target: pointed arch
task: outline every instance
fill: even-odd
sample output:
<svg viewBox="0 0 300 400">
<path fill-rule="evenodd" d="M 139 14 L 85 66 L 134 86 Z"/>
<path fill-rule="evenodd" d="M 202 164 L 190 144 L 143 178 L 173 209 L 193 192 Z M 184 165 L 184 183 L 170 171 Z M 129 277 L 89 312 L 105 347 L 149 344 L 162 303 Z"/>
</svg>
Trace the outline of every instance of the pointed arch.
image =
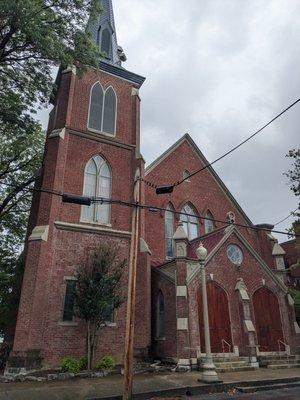
<svg viewBox="0 0 300 400">
<path fill-rule="evenodd" d="M 199 236 L 199 221 L 197 213 L 194 206 L 190 203 L 186 203 L 181 209 L 180 220 L 183 224 L 183 226 L 188 236 L 189 240 L 193 240 Z"/>
<path fill-rule="evenodd" d="M 156 309 L 156 337 L 159 338 L 163 338 L 165 335 L 165 301 L 164 296 L 161 290 L 160 289 L 157 296 Z"/>
<path fill-rule="evenodd" d="M 107 27 L 103 29 L 101 37 L 101 52 L 105 54 L 106 58 L 110 59 L 111 57 L 112 37 L 112 33 L 110 29 Z"/>
<path fill-rule="evenodd" d="M 205 214 L 204 224 L 205 228 L 205 234 L 212 232 L 215 228 L 215 225 L 213 220 L 214 218 L 212 212 L 208 209 Z M 206 219 L 207 218 L 209 219 Z"/>
<path fill-rule="evenodd" d="M 89 110 L 88 121 L 88 128 L 93 130 L 100 131 L 101 131 L 102 127 L 103 105 L 104 96 L 104 92 L 102 86 L 99 82 L 95 82 L 93 86 L 91 87 L 90 96 Z"/>
<path fill-rule="evenodd" d="M 174 255 L 174 243 L 173 239 L 174 233 L 174 208 L 171 203 L 168 203 L 165 213 L 165 248 L 166 258 L 172 258 Z"/>
<path fill-rule="evenodd" d="M 253 293 L 252 300 L 254 311 L 255 323 L 257 338 L 259 349 L 262 352 L 278 351 L 279 347 L 280 341 L 284 341 L 279 303 L 277 296 L 273 291 L 263 285 Z"/>
<path fill-rule="evenodd" d="M 109 86 L 105 91 L 100 83 L 101 82 L 95 82 L 91 88 L 90 95 L 89 111 L 88 116 L 88 129 L 100 133 L 111 135 L 115 135 L 116 131 L 117 107 L 117 95 L 113 87 Z"/>
<path fill-rule="evenodd" d="M 104 102 L 103 124 L 102 131 L 113 135 L 115 135 L 116 126 L 117 104 L 117 96 L 115 91 L 113 87 L 109 86 L 105 91 Z"/>
<path fill-rule="evenodd" d="M 86 163 L 84 174 L 84 180 L 83 195 L 90 197 L 100 197 L 110 199 L 111 197 L 111 182 L 112 178 L 111 169 L 106 160 L 101 155 L 95 155 Z M 104 224 L 108 224 L 110 220 L 110 204 L 103 204 L 97 203 L 89 206 L 82 206 L 81 217 L 82 221 L 95 222 Z"/>
<path fill-rule="evenodd" d="M 229 302 L 229 297 L 227 291 L 217 281 L 209 281 L 207 284 L 207 291 L 208 305 L 210 329 L 211 347 L 212 353 L 231 352 L 233 351 L 233 347 L 231 327 L 230 311 Z M 201 287 L 198 293 L 198 305 L 199 325 L 201 345 L 201 351 L 205 353 L 204 328 L 202 294 Z M 230 346 L 223 347 L 225 340 Z"/>
</svg>

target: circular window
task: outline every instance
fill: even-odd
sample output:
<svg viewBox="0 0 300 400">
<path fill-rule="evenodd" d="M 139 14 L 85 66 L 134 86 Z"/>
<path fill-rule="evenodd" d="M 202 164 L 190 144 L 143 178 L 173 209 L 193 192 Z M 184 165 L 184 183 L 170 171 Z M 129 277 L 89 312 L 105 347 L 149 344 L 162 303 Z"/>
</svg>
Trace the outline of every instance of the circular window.
<svg viewBox="0 0 300 400">
<path fill-rule="evenodd" d="M 229 245 L 227 248 L 227 255 L 229 259 L 233 264 L 237 265 L 241 265 L 243 261 L 243 254 L 240 248 L 236 245 Z"/>
</svg>

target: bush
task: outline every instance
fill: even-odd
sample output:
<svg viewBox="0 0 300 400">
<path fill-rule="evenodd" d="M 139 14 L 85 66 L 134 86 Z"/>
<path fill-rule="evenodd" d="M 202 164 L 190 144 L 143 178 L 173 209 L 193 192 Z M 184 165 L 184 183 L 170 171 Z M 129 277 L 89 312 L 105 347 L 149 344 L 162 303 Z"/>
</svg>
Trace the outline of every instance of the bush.
<svg viewBox="0 0 300 400">
<path fill-rule="evenodd" d="M 105 356 L 95 364 L 95 369 L 99 370 L 108 371 L 112 370 L 115 366 L 115 362 L 114 359 L 110 356 Z"/>
<path fill-rule="evenodd" d="M 73 357 L 66 357 L 62 360 L 61 365 L 61 367 L 63 372 L 78 373 L 80 370 L 80 361 L 77 359 Z"/>
<path fill-rule="evenodd" d="M 83 358 L 82 356 L 79 360 L 79 363 L 80 371 L 87 370 L 87 358 L 85 355 Z"/>
</svg>

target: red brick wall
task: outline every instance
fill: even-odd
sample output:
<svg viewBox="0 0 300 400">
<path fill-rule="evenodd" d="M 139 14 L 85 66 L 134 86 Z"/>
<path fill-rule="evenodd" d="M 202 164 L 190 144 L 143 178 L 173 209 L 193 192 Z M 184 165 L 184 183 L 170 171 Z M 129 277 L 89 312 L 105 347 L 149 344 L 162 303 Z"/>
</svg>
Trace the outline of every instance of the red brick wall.
<svg viewBox="0 0 300 400">
<path fill-rule="evenodd" d="M 147 203 L 153 205 L 160 207 L 166 207 L 170 201 L 177 212 L 181 210 L 182 206 L 188 202 L 192 203 L 199 217 L 204 216 L 209 209 L 214 218 L 222 221 L 226 220 L 226 214 L 230 211 L 234 211 L 236 218 L 236 222 L 242 224 L 247 224 L 244 217 L 234 205 L 208 170 L 204 170 L 203 172 L 191 178 L 191 182 L 185 182 L 181 185 L 175 188 L 173 193 L 164 195 L 157 196 L 153 188 L 146 186 L 146 195 Z M 146 175 L 146 179 L 159 185 L 173 183 L 183 178 L 183 170 L 194 171 L 203 166 L 202 161 L 188 142 L 186 140 L 162 161 L 150 172 Z M 155 214 L 147 212 L 146 217 L 146 221 L 147 227 L 146 238 L 154 257 L 163 260 L 165 259 L 164 220 L 164 213 Z M 251 244 L 257 248 L 257 243 L 255 233 L 249 229 L 244 228 L 240 228 L 243 234 Z M 200 227 L 200 235 L 205 234 L 204 220 L 201 220 Z M 221 227 L 221 223 L 215 222 L 216 228 Z"/>
<path fill-rule="evenodd" d="M 57 110 L 52 113 L 48 134 L 53 129 L 62 128 L 66 125 L 81 135 L 76 135 L 67 130 L 64 138 L 47 138 L 41 182 L 43 188 L 66 193 L 82 195 L 83 191 L 84 168 L 90 158 L 98 153 L 106 159 L 112 169 L 112 198 L 128 201 L 133 201 L 133 184 L 135 169 L 138 163 L 143 170 L 143 163 L 136 159 L 135 145 L 139 145 L 139 96 L 132 96 L 132 84 L 94 69 L 81 78 L 70 72 L 62 74 L 57 97 Z M 14 345 L 14 354 L 20 354 L 33 349 L 39 349 L 44 359 L 44 365 L 56 365 L 66 355 L 79 356 L 84 355 L 85 349 L 84 323 L 78 320 L 78 326 L 61 326 L 65 289 L 64 277 L 73 275 L 77 267 L 86 261 L 87 252 L 97 247 L 99 243 L 108 242 L 114 247 L 120 247 L 120 257 L 129 259 L 130 235 L 110 236 L 110 234 L 98 234 L 60 230 L 55 227 L 55 221 L 80 224 L 80 205 L 63 204 L 60 197 L 52 194 L 41 193 L 33 204 L 31 212 L 31 220 L 37 225 L 49 225 L 48 241 L 29 242 L 27 248 L 26 263 Z M 118 101 L 116 138 L 111 138 L 99 134 L 99 140 L 93 140 L 84 136 L 87 131 L 87 117 L 90 92 L 91 86 L 99 79 L 105 88 L 111 84 L 117 93 Z M 139 258 L 136 318 L 136 337 L 135 345 L 140 353 L 146 353 L 150 346 L 150 300 L 151 286 L 149 257 L 142 253 Z M 97 357 L 106 354 L 113 355 L 120 363 L 123 357 L 125 328 L 126 301 L 116 313 L 116 326 L 103 328 L 100 333 Z M 131 232 L 131 208 L 118 205 L 111 205 L 111 229 Z M 127 298 L 128 268 L 123 275 L 123 296 Z"/>
<path fill-rule="evenodd" d="M 225 290 L 228 298 L 229 310 L 231 325 L 232 340 L 234 345 L 239 347 L 240 355 L 249 355 L 248 342 L 244 332 L 243 319 L 240 308 L 240 302 L 238 292 L 234 289 L 239 278 L 243 278 L 248 290 L 250 301 L 251 320 L 255 324 L 255 317 L 252 302 L 252 297 L 255 291 L 265 284 L 278 298 L 280 309 L 280 315 L 285 342 L 291 346 L 291 352 L 295 354 L 297 341 L 293 326 L 293 310 L 288 304 L 287 299 L 285 294 L 275 282 L 253 257 L 235 235 L 231 235 L 215 256 L 209 262 L 206 267 L 206 272 L 207 280 L 210 280 L 212 274 L 212 279 Z M 199 332 L 199 322 L 197 298 L 201 285 L 201 280 L 198 274 L 188 285 L 189 313 L 190 351 L 190 358 L 196 358 L 196 349 L 204 338 L 201 338 Z M 243 251 L 244 259 L 240 271 L 230 261 L 227 256 L 226 251 L 228 244 L 237 244 Z M 156 350 L 165 357 L 177 357 L 177 349 L 175 345 L 171 346 L 171 342 L 165 341 L 156 346 Z M 173 285 L 159 274 L 155 272 L 153 296 L 155 291 L 161 287 L 165 290 L 166 284 L 169 291 L 175 290 L 175 284 Z M 176 319 L 175 303 L 174 298 L 166 296 L 166 315 L 168 319 L 171 316 L 174 325 L 173 317 Z M 175 338 L 175 327 L 169 320 L 168 324 L 173 327 L 171 331 Z"/>
</svg>

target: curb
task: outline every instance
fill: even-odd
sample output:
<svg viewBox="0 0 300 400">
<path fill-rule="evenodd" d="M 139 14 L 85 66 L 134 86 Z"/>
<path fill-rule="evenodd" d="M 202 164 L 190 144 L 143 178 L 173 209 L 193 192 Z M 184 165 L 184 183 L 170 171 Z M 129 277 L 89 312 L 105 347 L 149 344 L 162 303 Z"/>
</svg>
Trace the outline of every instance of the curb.
<svg viewBox="0 0 300 400">
<path fill-rule="evenodd" d="M 189 395 L 197 395 L 206 394 L 221 393 L 231 389 L 235 389 L 236 387 L 255 386 L 260 386 L 276 384 L 287 384 L 289 383 L 294 384 L 298 381 L 300 386 L 300 377 L 296 377 L 292 378 L 276 379 L 271 379 L 252 381 L 239 381 L 228 383 L 223 383 L 211 384 L 195 386 L 190 386 L 175 388 L 166 389 L 141 393 L 134 393 L 132 397 L 135 400 L 148 400 L 153 397 L 185 396 L 188 392 Z M 89 398 L 86 400 L 122 400 L 121 394 L 116 396 L 102 397 L 95 397 Z"/>
</svg>

